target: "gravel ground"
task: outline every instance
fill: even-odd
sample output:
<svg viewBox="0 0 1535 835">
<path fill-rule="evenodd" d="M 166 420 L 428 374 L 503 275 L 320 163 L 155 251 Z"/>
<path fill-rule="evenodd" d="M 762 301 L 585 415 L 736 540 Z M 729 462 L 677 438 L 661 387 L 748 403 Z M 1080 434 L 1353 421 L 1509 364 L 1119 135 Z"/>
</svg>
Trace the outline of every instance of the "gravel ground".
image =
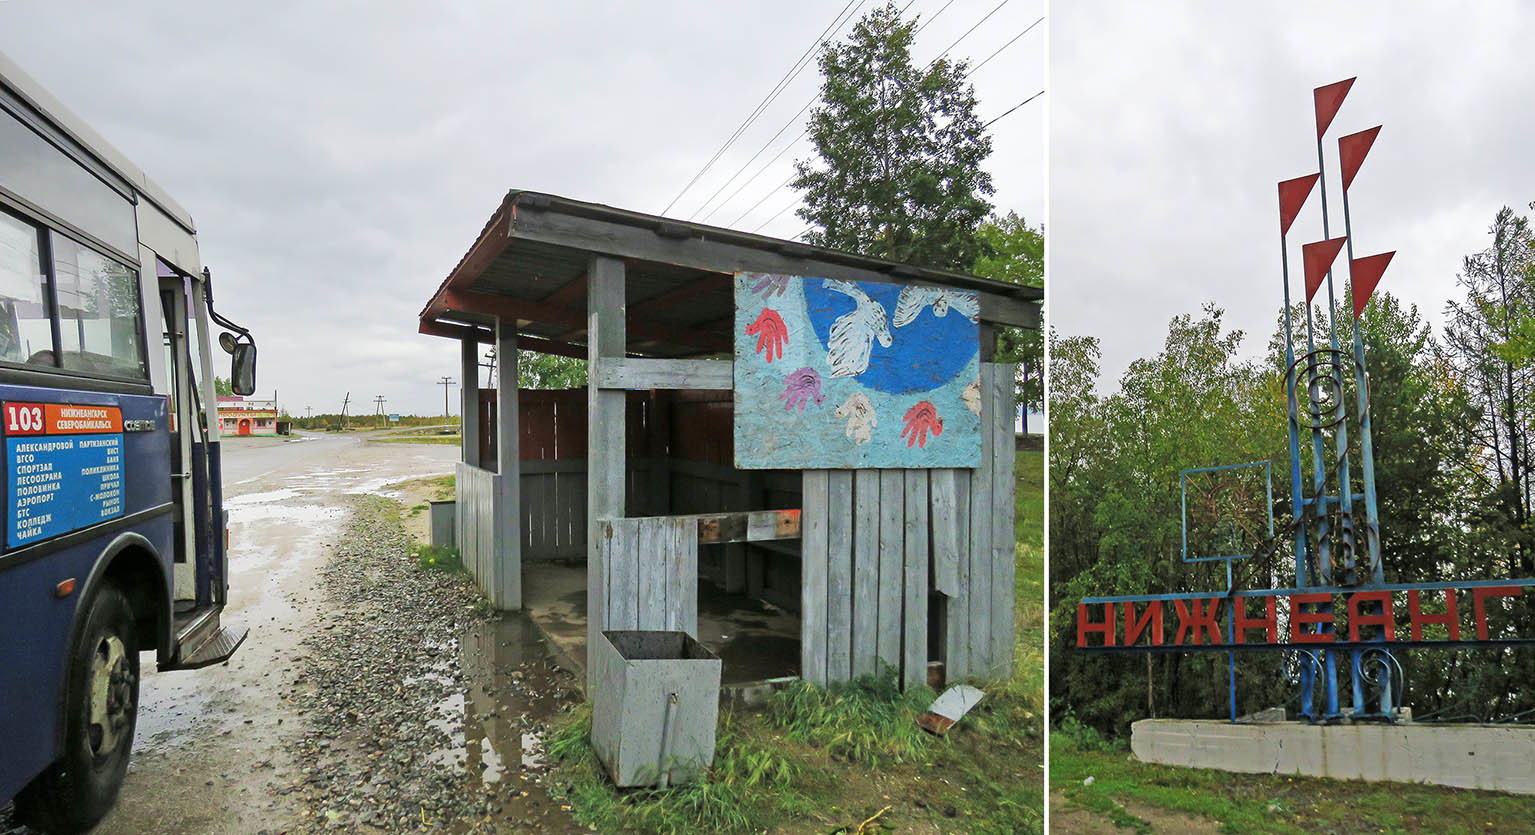
<svg viewBox="0 0 1535 835">
<path fill-rule="evenodd" d="M 272 670 L 273 694 L 294 732 L 280 734 L 288 762 L 263 760 L 247 763 L 253 775 L 268 773 L 264 795 L 297 806 L 298 822 L 254 819 L 224 821 L 222 830 L 270 835 L 293 832 L 586 832 L 545 787 L 541 747 L 548 720 L 581 700 L 573 675 L 554 665 L 535 627 L 521 614 L 489 614 L 466 575 L 419 569 L 395 502 L 375 495 L 352 495 L 345 529 L 312 582 L 308 603 L 320 613 L 300 648 Z M 8 807 L 0 807 L 0 835 L 30 835 L 11 821 Z"/>
<path fill-rule="evenodd" d="M 302 773 L 292 786 L 311 812 L 299 831 L 584 831 L 539 783 L 544 771 L 533 751 L 543 734 L 543 718 L 579 698 L 571 676 L 536 656 L 508 670 L 489 662 L 466 674 L 462 638 L 502 634 L 478 606 L 480 599 L 463 575 L 421 570 L 409 552 L 410 542 L 400 525 L 396 503 L 375 497 L 357 497 L 348 531 L 319 576 L 334 613 L 304 642 L 309 658 L 287 694 L 303 717 L 306 728 L 291 750 Z M 503 766 L 486 730 L 490 723 L 515 725 L 524 761 Z"/>
</svg>

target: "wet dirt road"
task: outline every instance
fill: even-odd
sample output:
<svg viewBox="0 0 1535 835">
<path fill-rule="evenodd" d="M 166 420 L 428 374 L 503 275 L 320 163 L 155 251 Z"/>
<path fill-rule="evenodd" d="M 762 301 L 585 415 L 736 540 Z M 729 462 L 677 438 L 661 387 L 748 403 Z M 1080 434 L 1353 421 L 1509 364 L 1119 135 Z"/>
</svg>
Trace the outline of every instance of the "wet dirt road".
<svg viewBox="0 0 1535 835">
<path fill-rule="evenodd" d="M 302 732 L 302 720 L 283 688 L 302 659 L 301 639 L 331 614 L 317 585 L 319 569 L 345 529 L 347 494 L 378 492 L 386 485 L 412 478 L 450 473 L 458 452 L 457 447 L 369 443 L 355 436 L 309 436 L 301 440 L 225 439 L 224 492 L 230 519 L 230 600 L 223 616 L 226 623 L 249 626 L 249 639 L 227 664 L 195 671 L 155 672 L 152 654 L 144 654 L 140 709 L 132 764 L 115 808 L 97 829 L 98 833 L 278 833 L 292 828 L 303 812 L 293 794 L 281 792 L 294 781 L 295 767 L 285 747 Z"/>
</svg>

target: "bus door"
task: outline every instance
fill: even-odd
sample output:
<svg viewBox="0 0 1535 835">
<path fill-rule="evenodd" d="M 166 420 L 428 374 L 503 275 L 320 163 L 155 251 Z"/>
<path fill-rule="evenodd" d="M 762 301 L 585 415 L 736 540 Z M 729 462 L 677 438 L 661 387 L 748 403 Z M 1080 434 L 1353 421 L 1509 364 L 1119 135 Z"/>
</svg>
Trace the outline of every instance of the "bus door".
<svg viewBox="0 0 1535 835">
<path fill-rule="evenodd" d="M 203 297 L 199 281 L 163 267 L 160 282 L 170 397 L 172 464 L 171 478 L 176 524 L 173 568 L 175 637 L 179 649 L 174 667 L 196 667 L 225 660 L 246 634 L 244 629 L 236 631 L 219 627 L 219 613 L 227 598 L 225 519 L 222 509 L 222 491 L 216 407 L 207 352 L 207 322 L 200 314 Z"/>
</svg>

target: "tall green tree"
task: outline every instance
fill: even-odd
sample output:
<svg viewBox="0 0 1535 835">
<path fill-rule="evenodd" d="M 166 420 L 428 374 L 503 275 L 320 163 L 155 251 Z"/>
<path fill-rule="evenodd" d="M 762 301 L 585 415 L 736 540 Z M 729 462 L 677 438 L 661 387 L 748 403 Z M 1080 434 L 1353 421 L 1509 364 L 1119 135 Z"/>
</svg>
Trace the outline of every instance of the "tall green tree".
<svg viewBox="0 0 1535 835">
<path fill-rule="evenodd" d="M 518 384 L 521 389 L 568 389 L 585 387 L 587 382 L 587 362 L 581 359 L 540 353 L 526 350 L 519 350 L 518 365 Z"/>
<path fill-rule="evenodd" d="M 1504 347 L 1515 341 L 1520 322 L 1535 305 L 1535 285 L 1529 280 L 1535 260 L 1535 238 L 1526 219 L 1503 207 L 1488 230 L 1493 239 L 1491 247 L 1465 258 L 1459 280 L 1466 298 L 1448 303 L 1443 357 L 1458 375 L 1480 409 L 1478 418 L 1467 427 L 1483 451 L 1472 470 L 1478 480 L 1484 508 L 1477 521 L 1487 534 L 1504 540 L 1507 571 L 1525 576 L 1535 572 L 1535 540 L 1529 531 L 1535 487 L 1535 453 L 1530 436 L 1535 410 L 1535 380 Z"/>
<path fill-rule="evenodd" d="M 960 270 L 970 270 L 984 250 L 976 231 L 991 210 L 992 178 L 981 167 L 993 147 L 976 112 L 975 90 L 965 79 L 968 62 L 940 59 L 920 69 L 910 59 L 917 21 L 903 21 L 893 3 L 865 14 L 844 43 L 826 45 L 819 62 L 823 77 L 820 105 L 812 110 L 808 128 L 817 158 L 797 161 L 793 186 L 805 193 L 799 216 L 817 227 L 806 238 L 811 243 L 923 266 Z"/>
<path fill-rule="evenodd" d="M 1211 563 L 1189 564 L 1181 560 L 1180 472 L 1185 469 L 1275 459 L 1284 451 L 1283 394 L 1278 377 L 1259 362 L 1241 359 L 1242 333 L 1225 327 L 1223 310 L 1209 305 L 1199 314 L 1174 317 L 1161 353 L 1131 363 L 1113 395 L 1096 394 L 1097 346 L 1092 340 L 1055 339 L 1051 351 L 1051 422 L 1050 525 L 1052 610 L 1052 700 L 1057 708 L 1072 710 L 1080 719 L 1110 732 L 1120 732 L 1155 705 L 1158 716 L 1205 716 L 1225 699 L 1224 659 L 1202 654 L 1161 656 L 1148 664 L 1144 658 L 1107 658 L 1074 652 L 1077 601 L 1086 596 L 1222 588 L 1226 579 Z M 1278 677 L 1256 673 L 1239 679 L 1239 696 L 1266 706 L 1278 695 Z M 1274 566 L 1237 564 L 1239 585 L 1270 588 Z"/>
<path fill-rule="evenodd" d="M 992 217 L 980 226 L 977 232 L 983 251 L 969 271 L 977 275 L 1038 288 L 1044 287 L 1044 238 L 1042 228 L 1032 227 L 1014 212 Z M 1043 330 L 1007 327 L 998 329 L 996 361 L 1021 365 L 1021 376 L 1017 390 L 1018 401 L 1036 412 L 1042 410 L 1044 397 Z"/>
</svg>

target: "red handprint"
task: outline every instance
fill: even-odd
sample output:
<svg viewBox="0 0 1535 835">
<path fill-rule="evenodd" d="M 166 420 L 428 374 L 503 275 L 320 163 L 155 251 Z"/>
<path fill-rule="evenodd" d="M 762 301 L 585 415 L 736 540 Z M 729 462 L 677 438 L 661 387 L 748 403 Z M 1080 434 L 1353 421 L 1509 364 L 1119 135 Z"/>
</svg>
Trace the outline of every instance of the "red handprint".
<svg viewBox="0 0 1535 835">
<path fill-rule="evenodd" d="M 904 416 L 905 425 L 901 431 L 902 436 L 907 438 L 908 449 L 915 445 L 925 448 L 927 433 L 931 432 L 934 436 L 942 434 L 943 423 L 932 403 L 928 401 L 920 401 L 909 409 Z"/>
<path fill-rule="evenodd" d="M 745 334 L 758 336 L 756 353 L 763 354 L 768 364 L 784 355 L 784 346 L 788 343 L 787 327 L 779 314 L 771 308 L 764 308 L 753 324 L 747 326 Z"/>
</svg>

